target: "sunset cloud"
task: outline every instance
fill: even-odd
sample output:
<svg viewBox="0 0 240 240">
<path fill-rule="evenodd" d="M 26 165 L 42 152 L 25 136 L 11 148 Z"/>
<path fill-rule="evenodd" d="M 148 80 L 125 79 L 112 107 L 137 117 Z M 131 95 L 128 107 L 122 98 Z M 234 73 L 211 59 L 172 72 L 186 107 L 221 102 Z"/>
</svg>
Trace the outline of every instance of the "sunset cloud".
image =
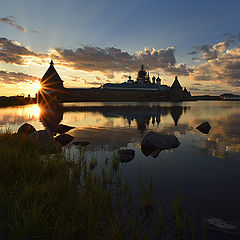
<svg viewBox="0 0 240 240">
<path fill-rule="evenodd" d="M 190 76 L 189 80 L 200 81 L 208 81 L 226 84 L 231 87 L 240 87 L 240 47 L 236 46 L 231 49 L 230 40 L 217 43 L 213 45 L 204 45 L 196 47 L 194 51 L 188 54 L 195 55 L 196 52 L 201 53 L 203 62 L 200 62 L 198 66 L 190 66 L 184 63 L 177 64 L 175 56 L 175 49 L 172 47 L 157 50 L 153 48 L 146 48 L 142 51 L 131 54 L 120 49 L 112 47 L 108 48 L 102 48 L 85 46 L 81 48 L 73 49 L 68 49 L 60 48 L 50 49 L 44 54 L 40 54 L 24 46 L 17 42 L 4 38 L 0 38 L 0 62 L 11 64 L 24 65 L 28 63 L 40 64 L 44 61 L 48 61 L 51 57 L 58 66 L 62 66 L 66 69 L 77 70 L 88 72 L 94 72 L 94 77 L 101 75 L 102 80 L 96 79 L 93 82 L 100 84 L 107 82 L 107 79 L 113 79 L 120 74 L 132 73 L 138 71 L 141 65 L 144 64 L 147 71 L 162 71 L 162 74 L 184 76 Z M 8 77 L 6 82 L 15 82 Z M 192 90 L 201 89 L 201 87 L 192 87 Z"/>
<path fill-rule="evenodd" d="M 184 64 L 175 66 L 176 62 L 175 55 L 175 50 L 172 46 L 166 49 L 160 49 L 160 50 L 145 48 L 144 51 L 140 51 L 132 55 L 119 49 L 113 47 L 107 48 L 103 48 L 84 46 L 83 48 L 71 49 L 57 48 L 51 52 L 51 57 L 58 60 L 60 64 L 61 64 L 76 70 L 91 71 L 99 71 L 104 73 L 107 77 L 113 78 L 114 72 L 135 72 L 139 69 L 140 65 L 144 64 L 147 70 L 162 70 L 171 74 L 185 75 L 189 75 L 189 72 L 192 72 L 192 69 L 188 68 Z"/>
<path fill-rule="evenodd" d="M 227 51 L 221 54 L 216 58 L 208 61 L 207 62 L 202 64 L 198 67 L 196 67 L 194 72 L 191 76 L 194 80 L 207 81 L 215 81 L 227 84 L 233 87 L 240 87 L 240 47 L 235 47 L 235 48 L 227 50 Z"/>
<path fill-rule="evenodd" d="M 37 56 L 37 52 L 36 54 L 35 52 L 30 50 L 24 46 L 22 46 L 18 43 L 14 41 L 6 39 L 7 38 L 0 38 L 0 62 L 3 62 L 11 64 L 24 65 L 25 63 L 23 56 Z"/>
<path fill-rule="evenodd" d="M 9 84 L 26 83 L 31 83 L 39 80 L 40 79 L 34 76 L 19 72 L 18 73 L 14 72 L 9 72 L 1 70 L 0 73 L 0 82 L 5 84 Z"/>
<path fill-rule="evenodd" d="M 235 47 L 237 42 L 236 39 L 239 41 L 240 40 L 239 35 L 240 37 L 240 33 L 237 35 L 236 36 L 228 33 L 223 34 L 228 38 L 226 40 L 213 45 L 214 46 L 207 44 L 194 47 L 194 50 L 190 52 L 189 52 L 186 54 L 192 55 L 196 55 L 200 54 L 202 55 L 202 59 L 198 57 L 194 57 L 191 59 L 196 60 L 210 60 L 218 58 L 219 55 L 227 50 L 231 45 Z"/>
<path fill-rule="evenodd" d="M 13 15 L 8 15 L 10 16 L 2 17 L 0 18 L 0 22 L 3 23 L 7 24 L 14 27 L 19 31 L 25 32 L 29 32 L 29 31 L 16 23 L 15 17 L 11 16 Z M 30 32 L 36 33 L 40 33 L 38 31 L 34 30 L 30 30 Z"/>
</svg>

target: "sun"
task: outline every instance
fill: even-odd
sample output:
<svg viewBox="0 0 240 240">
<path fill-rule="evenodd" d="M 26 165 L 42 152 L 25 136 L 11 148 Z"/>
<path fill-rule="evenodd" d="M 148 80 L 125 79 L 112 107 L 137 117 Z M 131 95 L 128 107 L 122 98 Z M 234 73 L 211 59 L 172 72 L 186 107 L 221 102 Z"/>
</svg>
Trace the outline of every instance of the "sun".
<svg viewBox="0 0 240 240">
<path fill-rule="evenodd" d="M 37 92 L 41 89 L 41 86 L 39 80 L 37 83 L 36 81 L 33 85 L 33 89 Z"/>
</svg>

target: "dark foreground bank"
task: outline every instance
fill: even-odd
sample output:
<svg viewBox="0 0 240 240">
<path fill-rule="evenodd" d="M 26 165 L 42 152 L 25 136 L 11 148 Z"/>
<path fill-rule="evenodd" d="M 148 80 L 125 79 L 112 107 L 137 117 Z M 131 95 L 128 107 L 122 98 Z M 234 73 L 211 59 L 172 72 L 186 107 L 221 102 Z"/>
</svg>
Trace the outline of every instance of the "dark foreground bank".
<svg viewBox="0 0 240 240">
<path fill-rule="evenodd" d="M 38 145 L 26 136 L 21 134 L 4 133 L 0 135 L 0 223 L 0 233 L 1 239 L 125 239 L 194 239 L 196 230 L 192 218 L 183 212 L 181 198 L 179 197 L 167 208 L 161 207 L 155 210 L 151 192 L 152 184 L 151 180 L 146 184 L 140 184 L 141 197 L 137 201 L 133 199 L 126 184 L 122 184 L 118 173 L 119 159 L 116 155 L 105 161 L 104 166 L 100 167 L 97 159 L 90 159 L 82 148 L 78 148 L 77 154 L 73 156 L 60 148 L 58 153 L 50 155 L 40 155 Z"/>
</svg>

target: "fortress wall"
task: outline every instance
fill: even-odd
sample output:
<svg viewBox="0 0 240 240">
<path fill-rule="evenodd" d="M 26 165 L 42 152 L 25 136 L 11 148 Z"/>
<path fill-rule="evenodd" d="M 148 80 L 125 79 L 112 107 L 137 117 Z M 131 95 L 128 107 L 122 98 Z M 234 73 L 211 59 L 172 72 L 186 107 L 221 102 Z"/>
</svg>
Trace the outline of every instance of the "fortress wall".
<svg viewBox="0 0 240 240">
<path fill-rule="evenodd" d="M 66 89 L 65 92 L 62 97 L 63 102 L 92 101 L 168 101 L 170 96 L 170 91 L 163 91 L 137 90 L 139 91 L 133 90 L 126 90 L 104 89 Z"/>
</svg>

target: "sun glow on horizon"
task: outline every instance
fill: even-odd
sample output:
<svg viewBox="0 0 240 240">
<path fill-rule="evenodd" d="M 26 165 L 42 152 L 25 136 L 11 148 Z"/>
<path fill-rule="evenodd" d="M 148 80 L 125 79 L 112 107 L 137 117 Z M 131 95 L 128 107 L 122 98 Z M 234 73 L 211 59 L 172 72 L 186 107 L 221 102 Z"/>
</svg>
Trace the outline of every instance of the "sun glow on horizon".
<svg viewBox="0 0 240 240">
<path fill-rule="evenodd" d="M 33 85 L 33 89 L 37 92 L 41 89 L 41 85 L 39 81 L 35 82 Z"/>
</svg>

